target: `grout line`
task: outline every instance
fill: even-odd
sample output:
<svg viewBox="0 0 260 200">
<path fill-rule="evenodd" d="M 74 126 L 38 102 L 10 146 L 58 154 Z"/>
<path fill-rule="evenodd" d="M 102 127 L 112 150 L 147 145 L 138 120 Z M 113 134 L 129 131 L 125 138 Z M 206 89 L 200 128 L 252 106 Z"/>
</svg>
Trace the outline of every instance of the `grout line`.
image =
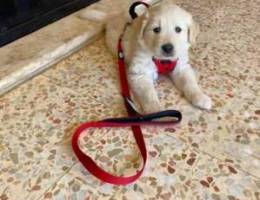
<svg viewBox="0 0 260 200">
<path fill-rule="evenodd" d="M 57 179 L 54 183 L 49 186 L 37 199 L 39 200 L 43 198 L 45 193 L 47 192 L 56 184 L 65 176 L 69 173 L 69 171 L 78 163 L 76 162 L 74 163 L 73 163 L 69 169 L 67 169 L 65 173 L 58 178 Z"/>
<path fill-rule="evenodd" d="M 212 158 L 217 159 L 219 161 L 223 162 L 223 159 L 222 159 L 203 150 L 198 148 L 196 148 L 192 146 L 186 142 L 182 141 L 187 145 L 188 145 L 189 148 L 193 149 L 193 150 L 203 154 L 205 154 Z M 260 180 L 260 177 L 257 176 L 249 172 L 244 170 L 242 167 L 238 166 L 236 166 L 237 169 L 247 174 L 248 174 L 253 177 Z M 166 135 L 175 139 L 177 138 L 171 135 L 167 134 Z M 225 153 L 223 153 L 224 155 L 228 156 L 230 156 Z M 177 139 L 179 139 L 178 136 Z"/>
<path fill-rule="evenodd" d="M 218 160 L 223 162 L 223 160 L 205 151 L 191 146 L 192 149 L 198 152 L 203 153 L 211 157 L 212 158 L 214 158 Z M 248 174 L 253 177 L 260 180 L 260 177 L 257 176 L 249 172 L 244 170 L 242 167 L 238 166 L 236 166 L 237 169 L 247 174 Z M 228 156 L 230 156 L 225 153 L 222 153 Z"/>
</svg>

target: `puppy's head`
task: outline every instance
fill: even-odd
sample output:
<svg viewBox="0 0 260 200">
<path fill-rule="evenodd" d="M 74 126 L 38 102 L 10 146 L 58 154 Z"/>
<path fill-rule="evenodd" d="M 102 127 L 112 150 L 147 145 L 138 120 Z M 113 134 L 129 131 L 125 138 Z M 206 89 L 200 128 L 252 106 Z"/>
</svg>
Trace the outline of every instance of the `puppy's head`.
<svg viewBox="0 0 260 200">
<path fill-rule="evenodd" d="M 161 59 L 175 59 L 180 58 L 187 55 L 189 46 L 194 43 L 198 32 L 198 26 L 193 20 L 191 15 L 187 12 L 169 1 L 160 4 L 152 7 L 147 10 L 140 19 L 142 26 L 141 26 L 139 38 L 145 46 L 151 53 L 155 57 Z"/>
</svg>

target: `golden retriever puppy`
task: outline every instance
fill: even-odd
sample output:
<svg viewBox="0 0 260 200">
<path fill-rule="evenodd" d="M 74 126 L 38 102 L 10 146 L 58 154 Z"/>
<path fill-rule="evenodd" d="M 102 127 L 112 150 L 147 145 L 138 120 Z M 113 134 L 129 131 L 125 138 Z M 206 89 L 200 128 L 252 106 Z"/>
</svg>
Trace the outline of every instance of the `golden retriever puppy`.
<svg viewBox="0 0 260 200">
<path fill-rule="evenodd" d="M 163 1 L 162 3 L 152 6 L 145 10 L 143 14 L 134 20 L 131 24 L 126 27 L 123 37 L 123 47 L 126 61 L 128 65 L 128 80 L 133 94 L 139 102 L 144 113 L 149 113 L 163 110 L 158 97 L 154 84 L 158 77 L 158 71 L 153 59 L 177 61 L 175 68 L 168 74 L 178 89 L 183 92 L 186 98 L 194 105 L 202 109 L 211 109 L 212 105 L 211 99 L 202 91 L 197 82 L 195 74 L 189 62 L 188 52 L 190 45 L 194 43 L 198 32 L 198 26 L 193 20 L 190 14 L 170 1 Z M 104 22 L 106 30 L 106 41 L 107 45 L 114 55 L 117 55 L 117 46 L 119 37 L 123 33 L 125 24 L 131 21 L 129 17 L 122 13 L 113 14 L 109 16 L 99 11 L 94 10 L 83 13 L 80 17 Z"/>
</svg>

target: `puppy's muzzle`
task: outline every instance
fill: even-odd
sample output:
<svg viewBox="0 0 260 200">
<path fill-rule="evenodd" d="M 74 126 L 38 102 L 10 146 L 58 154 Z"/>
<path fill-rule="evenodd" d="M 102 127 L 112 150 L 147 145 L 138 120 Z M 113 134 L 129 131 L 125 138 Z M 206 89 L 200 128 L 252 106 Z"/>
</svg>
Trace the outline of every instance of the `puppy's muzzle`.
<svg viewBox="0 0 260 200">
<path fill-rule="evenodd" d="M 174 52 L 174 46 L 170 43 L 165 43 L 167 44 L 163 44 L 161 47 L 163 54 L 163 55 L 168 56 L 172 56 Z"/>
</svg>

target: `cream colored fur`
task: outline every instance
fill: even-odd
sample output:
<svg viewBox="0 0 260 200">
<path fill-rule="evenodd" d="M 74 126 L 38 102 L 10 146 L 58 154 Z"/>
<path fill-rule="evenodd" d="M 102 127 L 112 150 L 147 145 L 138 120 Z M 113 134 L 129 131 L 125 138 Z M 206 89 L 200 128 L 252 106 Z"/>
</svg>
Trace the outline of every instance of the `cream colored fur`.
<svg viewBox="0 0 260 200">
<path fill-rule="evenodd" d="M 158 77 L 156 67 L 152 61 L 152 57 L 163 59 L 179 59 L 175 70 L 168 75 L 173 81 L 177 88 L 184 93 L 185 97 L 194 105 L 202 109 L 211 109 L 212 105 L 210 97 L 203 93 L 197 82 L 195 74 L 189 62 L 188 51 L 189 47 L 194 43 L 198 32 L 198 26 L 193 20 L 190 14 L 170 1 L 163 1 L 163 2 L 148 9 L 139 17 L 135 19 L 131 25 L 127 27 L 126 31 L 123 38 L 123 45 L 126 61 L 128 65 L 128 78 L 131 89 L 134 95 L 140 103 L 144 113 L 149 113 L 159 111 L 164 109 L 160 103 L 154 84 Z M 122 13 L 119 13 L 108 16 L 98 11 L 92 10 L 82 14 L 81 17 L 102 22 L 105 26 L 106 30 L 106 41 L 107 45 L 114 55 L 117 55 L 117 45 L 120 34 L 123 32 L 124 25 L 131 20 L 129 16 Z M 170 56 L 165 56 L 162 52 L 161 46 L 166 43 L 171 43 L 174 47 L 174 53 Z M 161 26 L 161 32 L 158 34 L 154 33 L 153 28 Z M 178 34 L 175 29 L 177 25 L 183 30 Z"/>
</svg>

